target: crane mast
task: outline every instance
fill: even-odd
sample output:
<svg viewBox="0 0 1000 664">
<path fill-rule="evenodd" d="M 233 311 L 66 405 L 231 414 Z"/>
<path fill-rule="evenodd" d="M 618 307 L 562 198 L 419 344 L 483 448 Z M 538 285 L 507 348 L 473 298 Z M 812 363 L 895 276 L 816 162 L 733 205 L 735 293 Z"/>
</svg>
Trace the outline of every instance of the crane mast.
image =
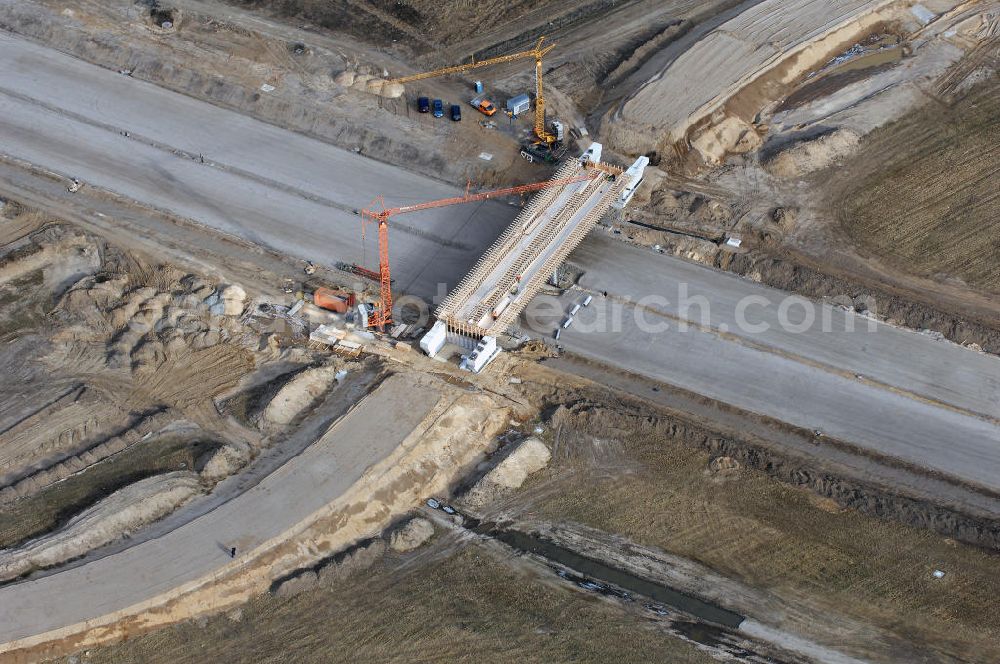
<svg viewBox="0 0 1000 664">
<path fill-rule="evenodd" d="M 536 83 L 535 120 L 534 132 L 539 140 L 544 142 L 549 146 L 556 142 L 557 137 L 546 130 L 545 123 L 545 107 L 542 78 L 542 56 L 554 47 L 554 45 L 548 46 L 545 50 L 540 49 L 543 37 L 539 41 L 536 47 L 535 75 Z"/>
</svg>

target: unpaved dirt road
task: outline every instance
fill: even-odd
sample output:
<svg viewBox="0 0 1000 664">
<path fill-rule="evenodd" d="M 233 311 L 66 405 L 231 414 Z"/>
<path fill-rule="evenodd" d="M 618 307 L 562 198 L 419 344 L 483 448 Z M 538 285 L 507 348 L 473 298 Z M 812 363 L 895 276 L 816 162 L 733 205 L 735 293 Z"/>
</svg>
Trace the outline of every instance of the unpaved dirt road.
<svg viewBox="0 0 1000 664">
<path fill-rule="evenodd" d="M 391 453 L 437 404 L 441 394 L 426 386 L 417 391 L 407 379 L 390 379 L 337 423 L 325 436 L 242 495 L 195 520 L 164 535 L 89 564 L 45 577 L 0 588 L 0 645 L 124 609 L 228 567 L 245 564 L 229 557 L 229 548 L 236 545 L 238 554 L 245 553 L 289 530 L 350 488 L 367 469 Z M 396 414 L 391 420 L 381 416 L 388 411 Z"/>
<path fill-rule="evenodd" d="M 789 327 L 780 326 L 777 314 L 784 293 L 639 248 L 623 247 L 613 240 L 593 233 L 572 258 L 587 272 L 580 282 L 597 293 L 593 304 L 579 313 L 575 324 L 562 332 L 560 342 L 566 349 L 622 369 L 660 381 L 853 444 L 869 452 L 994 490 L 1000 490 L 1000 411 L 997 406 L 1000 389 L 1000 359 L 881 324 L 870 333 L 865 319 L 856 318 L 854 332 L 844 332 L 845 312 L 831 310 L 831 332 L 822 332 L 820 306 L 813 327 L 797 333 L 803 311 L 798 305 L 788 310 Z M 693 326 L 679 332 L 678 283 L 687 283 L 689 298 L 701 297 L 711 303 L 707 329 Z M 755 298 L 744 313 L 749 324 L 770 323 L 769 330 L 755 333 L 737 325 L 736 305 L 746 298 Z M 683 319 L 701 323 L 701 306 L 692 306 Z M 646 300 L 638 313 L 633 303 L 650 293 L 670 301 Z M 549 337 L 562 317 L 535 331 Z M 583 297 L 579 292 L 563 298 L 564 310 Z M 608 290 L 621 312 L 600 295 Z M 821 438 L 816 453 L 823 455 Z M 628 294 L 628 302 L 615 294 Z"/>
<path fill-rule="evenodd" d="M 397 168 L 81 61 L 5 33 L 0 33 L 0 130 L 1 152 L 285 253 L 331 266 L 335 261 L 377 263 L 373 228 L 367 235 L 367 253 L 362 251 L 360 218 L 352 211 L 367 206 L 378 194 L 384 194 L 389 207 L 455 196 L 462 192 L 439 181 Z M 454 284 L 514 217 L 518 209 L 501 203 L 489 202 L 453 206 L 393 219 L 390 243 L 394 277 L 400 290 L 427 297 L 438 293 L 438 283 Z"/>
</svg>

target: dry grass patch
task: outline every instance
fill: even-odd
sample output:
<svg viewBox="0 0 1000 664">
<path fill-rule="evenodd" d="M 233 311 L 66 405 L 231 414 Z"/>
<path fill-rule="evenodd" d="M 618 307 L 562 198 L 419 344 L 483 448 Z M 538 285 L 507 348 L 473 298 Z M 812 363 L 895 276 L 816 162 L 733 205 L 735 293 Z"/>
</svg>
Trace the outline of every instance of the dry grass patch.
<svg viewBox="0 0 1000 664">
<path fill-rule="evenodd" d="M 958 278 L 973 288 L 1000 293 L 1000 157 L 1000 77 L 995 75 L 952 105 L 931 102 L 871 135 L 834 180 L 832 203 L 844 231 L 861 249 L 881 257 L 906 273 L 942 279 Z"/>
<path fill-rule="evenodd" d="M 455 551 L 423 556 L 419 564 L 399 568 L 394 557 L 384 559 L 363 576 L 356 576 L 333 588 L 313 590 L 285 599 L 268 596 L 257 598 L 241 610 L 239 623 L 223 615 L 212 618 L 202 628 L 192 621 L 98 651 L 88 661 L 96 663 L 139 662 L 180 664 L 211 661 L 296 662 L 474 662 L 478 664 L 520 662 L 638 662 L 668 661 L 674 664 L 710 663 L 714 660 L 687 643 L 674 639 L 609 604 L 564 587 L 549 585 L 497 556 L 492 550 L 471 544 Z"/>
<path fill-rule="evenodd" d="M 614 408 L 558 409 L 551 422 L 560 439 L 549 467 L 528 479 L 519 508 L 532 512 L 533 518 L 555 522 L 574 521 L 691 559 L 735 579 L 789 599 L 807 598 L 811 602 L 894 632 L 907 639 L 949 654 L 985 661 L 1000 658 L 1000 620 L 993 608 L 1000 593 L 1000 562 L 995 556 L 926 531 L 840 509 L 805 490 L 783 484 L 760 472 L 713 461 L 709 454 L 679 441 L 667 421 Z M 934 568 L 947 571 L 942 580 L 932 578 Z"/>
</svg>

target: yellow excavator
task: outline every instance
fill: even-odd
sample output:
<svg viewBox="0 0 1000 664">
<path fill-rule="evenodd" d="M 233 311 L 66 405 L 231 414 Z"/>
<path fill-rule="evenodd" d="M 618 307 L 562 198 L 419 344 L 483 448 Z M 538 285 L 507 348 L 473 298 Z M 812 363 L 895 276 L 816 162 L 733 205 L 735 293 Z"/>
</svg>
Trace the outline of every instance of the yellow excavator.
<svg viewBox="0 0 1000 664">
<path fill-rule="evenodd" d="M 462 73 L 478 68 L 530 58 L 535 59 L 535 76 L 536 90 L 534 128 L 536 140 L 533 144 L 522 146 L 521 154 L 529 161 L 540 159 L 544 161 L 557 161 L 556 152 L 562 140 L 562 124 L 557 122 L 553 123 L 554 134 L 545 124 L 545 105 L 542 72 L 542 58 L 555 47 L 555 44 L 543 46 L 545 36 L 539 38 L 533 49 L 459 65 L 452 66 L 393 79 L 389 82 L 404 84 L 414 81 L 451 74 Z"/>
</svg>

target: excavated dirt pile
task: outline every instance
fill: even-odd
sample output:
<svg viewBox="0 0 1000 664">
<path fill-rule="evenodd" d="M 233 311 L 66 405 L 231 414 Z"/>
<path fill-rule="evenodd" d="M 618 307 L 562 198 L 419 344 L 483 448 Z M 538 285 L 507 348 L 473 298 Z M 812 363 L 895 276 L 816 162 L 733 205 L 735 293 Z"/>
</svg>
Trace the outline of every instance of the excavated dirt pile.
<svg viewBox="0 0 1000 664">
<path fill-rule="evenodd" d="M 514 451 L 507 456 L 474 485 L 462 498 L 462 504 L 476 510 L 481 509 L 492 503 L 499 497 L 521 486 L 529 475 L 542 469 L 547 465 L 551 457 L 551 452 L 539 438 L 531 437 L 521 442 Z"/>
<path fill-rule="evenodd" d="M 179 504 L 243 467 L 254 456 L 261 434 L 236 423 L 218 411 L 214 399 L 237 386 L 268 355 L 259 353 L 260 337 L 242 319 L 248 293 L 238 284 L 219 284 L 124 251 L 91 234 L 13 203 L 4 203 L 0 223 L 0 295 L 0 369 L 6 379 L 0 383 L 0 515 L 13 520 L 28 500 L 41 516 L 7 533 L 9 544 L 28 536 L 36 538 L 2 554 L 4 579 L 79 556 L 173 510 Z M 180 465 L 200 472 L 146 476 L 178 467 L 156 462 L 156 449 L 175 459 L 188 449 L 192 460 Z"/>
<path fill-rule="evenodd" d="M 789 178 L 799 177 L 827 167 L 857 151 L 860 141 L 858 134 L 848 129 L 840 129 L 815 139 L 800 142 L 780 152 L 766 162 L 765 167 L 773 175 Z"/>
<path fill-rule="evenodd" d="M 263 421 L 266 425 L 281 426 L 289 424 L 304 411 L 316 403 L 321 396 L 328 392 L 336 382 L 341 370 L 337 365 L 309 369 L 299 374 L 283 386 L 268 404 L 263 414 Z"/>
</svg>

